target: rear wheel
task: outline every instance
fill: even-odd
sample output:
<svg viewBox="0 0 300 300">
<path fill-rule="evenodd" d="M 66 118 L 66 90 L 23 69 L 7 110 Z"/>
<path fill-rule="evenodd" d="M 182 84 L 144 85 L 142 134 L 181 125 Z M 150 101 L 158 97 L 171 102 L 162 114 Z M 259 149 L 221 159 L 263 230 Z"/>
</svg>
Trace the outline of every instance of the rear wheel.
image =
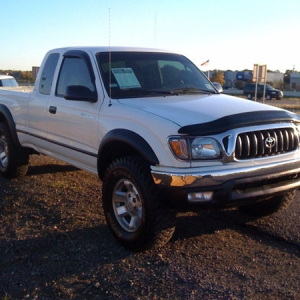
<svg viewBox="0 0 300 300">
<path fill-rule="evenodd" d="M 126 248 L 135 251 L 139 251 L 162 246 L 170 240 L 175 230 L 175 213 L 168 209 L 159 198 L 155 185 L 151 176 L 149 167 L 139 157 L 133 156 L 128 156 L 116 160 L 111 164 L 106 172 L 103 182 L 102 193 L 102 197 L 103 207 L 107 223 L 112 233 L 119 243 Z"/>
<path fill-rule="evenodd" d="M 239 207 L 239 210 L 250 215 L 258 217 L 262 217 L 265 216 L 270 215 L 279 211 L 286 209 L 288 206 L 293 200 L 296 192 L 294 191 L 288 193 L 283 196 L 276 196 L 268 200 L 267 200 L 253 204 Z"/>
<path fill-rule="evenodd" d="M 247 95 L 247 99 L 252 100 L 252 94 L 248 93 Z"/>
<path fill-rule="evenodd" d="M 0 172 L 4 177 L 9 178 L 24 176 L 26 175 L 28 169 L 29 157 L 28 153 L 22 148 L 15 145 L 11 137 L 10 132 L 8 128 L 4 123 L 0 123 Z"/>
<path fill-rule="evenodd" d="M 270 95 L 266 95 L 266 98 L 267 100 L 271 100 L 272 98 Z"/>
</svg>

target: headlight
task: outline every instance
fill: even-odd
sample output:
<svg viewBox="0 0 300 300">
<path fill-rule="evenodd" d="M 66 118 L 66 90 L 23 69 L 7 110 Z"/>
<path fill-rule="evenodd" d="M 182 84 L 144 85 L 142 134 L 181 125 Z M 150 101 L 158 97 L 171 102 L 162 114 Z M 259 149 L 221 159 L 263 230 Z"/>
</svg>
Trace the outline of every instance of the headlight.
<svg viewBox="0 0 300 300">
<path fill-rule="evenodd" d="M 221 158 L 221 148 L 219 144 L 215 139 L 207 137 L 171 137 L 169 139 L 169 143 L 172 150 L 176 157 L 183 160 L 193 160 L 212 159 L 216 159 Z"/>
<path fill-rule="evenodd" d="M 217 143 L 215 139 L 209 138 L 195 138 L 192 142 L 191 144 L 192 156 L 193 159 L 204 159 L 219 158 L 220 156 L 220 150 Z"/>
</svg>

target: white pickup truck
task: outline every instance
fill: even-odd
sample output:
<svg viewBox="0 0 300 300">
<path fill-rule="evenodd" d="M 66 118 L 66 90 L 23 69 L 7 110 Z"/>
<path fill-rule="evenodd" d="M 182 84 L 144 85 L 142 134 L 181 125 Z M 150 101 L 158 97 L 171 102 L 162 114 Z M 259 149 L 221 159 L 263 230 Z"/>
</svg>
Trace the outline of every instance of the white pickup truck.
<svg viewBox="0 0 300 300">
<path fill-rule="evenodd" d="M 243 99 L 220 94 L 212 84 L 194 64 L 184 56 L 166 51 L 147 49 L 110 47 L 81 47 L 55 49 L 48 52 L 43 61 L 33 91 L 29 93 L 0 90 L 0 173 L 8 178 L 26 175 L 30 154 L 37 153 L 51 156 L 98 175 L 102 182 L 102 203 L 108 225 L 114 236 L 124 247 L 136 251 L 164 245 L 172 236 L 175 229 L 176 212 L 237 207 L 244 212 L 261 216 L 273 213 L 286 207 L 293 199 L 296 191 L 300 185 L 300 158 L 299 139 L 300 121 L 296 114 L 270 106 Z"/>
</svg>

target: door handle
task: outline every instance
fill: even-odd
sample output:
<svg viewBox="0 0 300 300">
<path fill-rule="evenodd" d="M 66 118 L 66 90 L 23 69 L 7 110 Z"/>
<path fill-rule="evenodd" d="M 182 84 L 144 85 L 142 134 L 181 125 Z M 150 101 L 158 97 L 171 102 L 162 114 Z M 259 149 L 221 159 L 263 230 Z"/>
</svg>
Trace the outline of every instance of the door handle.
<svg viewBox="0 0 300 300">
<path fill-rule="evenodd" d="M 50 106 L 49 108 L 49 112 L 52 114 L 56 114 L 57 107 L 54 106 Z"/>
</svg>

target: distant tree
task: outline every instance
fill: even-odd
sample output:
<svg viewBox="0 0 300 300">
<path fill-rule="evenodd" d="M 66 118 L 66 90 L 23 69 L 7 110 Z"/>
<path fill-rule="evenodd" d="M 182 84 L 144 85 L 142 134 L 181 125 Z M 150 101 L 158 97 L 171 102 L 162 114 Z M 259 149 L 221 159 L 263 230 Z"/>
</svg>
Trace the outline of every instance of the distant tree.
<svg viewBox="0 0 300 300">
<path fill-rule="evenodd" d="M 214 70 L 213 73 L 212 77 L 209 79 L 213 82 L 217 82 L 221 84 L 223 86 L 225 82 L 224 73 L 223 71 L 218 70 Z"/>
<path fill-rule="evenodd" d="M 22 77 L 22 71 L 18 70 L 14 70 L 10 72 L 10 75 L 17 79 L 18 80 L 20 80 Z"/>
<path fill-rule="evenodd" d="M 274 81 L 273 83 L 273 87 L 278 89 L 283 90 L 285 89 L 285 86 L 283 80 L 278 80 L 280 81 Z"/>
<path fill-rule="evenodd" d="M 0 74 L 2 74 L 12 76 L 17 80 L 21 79 L 22 77 L 22 71 L 14 70 L 0 70 Z"/>
<path fill-rule="evenodd" d="M 28 82 L 32 82 L 33 81 L 32 72 L 30 71 L 23 71 L 21 77 L 21 79 Z"/>
</svg>

